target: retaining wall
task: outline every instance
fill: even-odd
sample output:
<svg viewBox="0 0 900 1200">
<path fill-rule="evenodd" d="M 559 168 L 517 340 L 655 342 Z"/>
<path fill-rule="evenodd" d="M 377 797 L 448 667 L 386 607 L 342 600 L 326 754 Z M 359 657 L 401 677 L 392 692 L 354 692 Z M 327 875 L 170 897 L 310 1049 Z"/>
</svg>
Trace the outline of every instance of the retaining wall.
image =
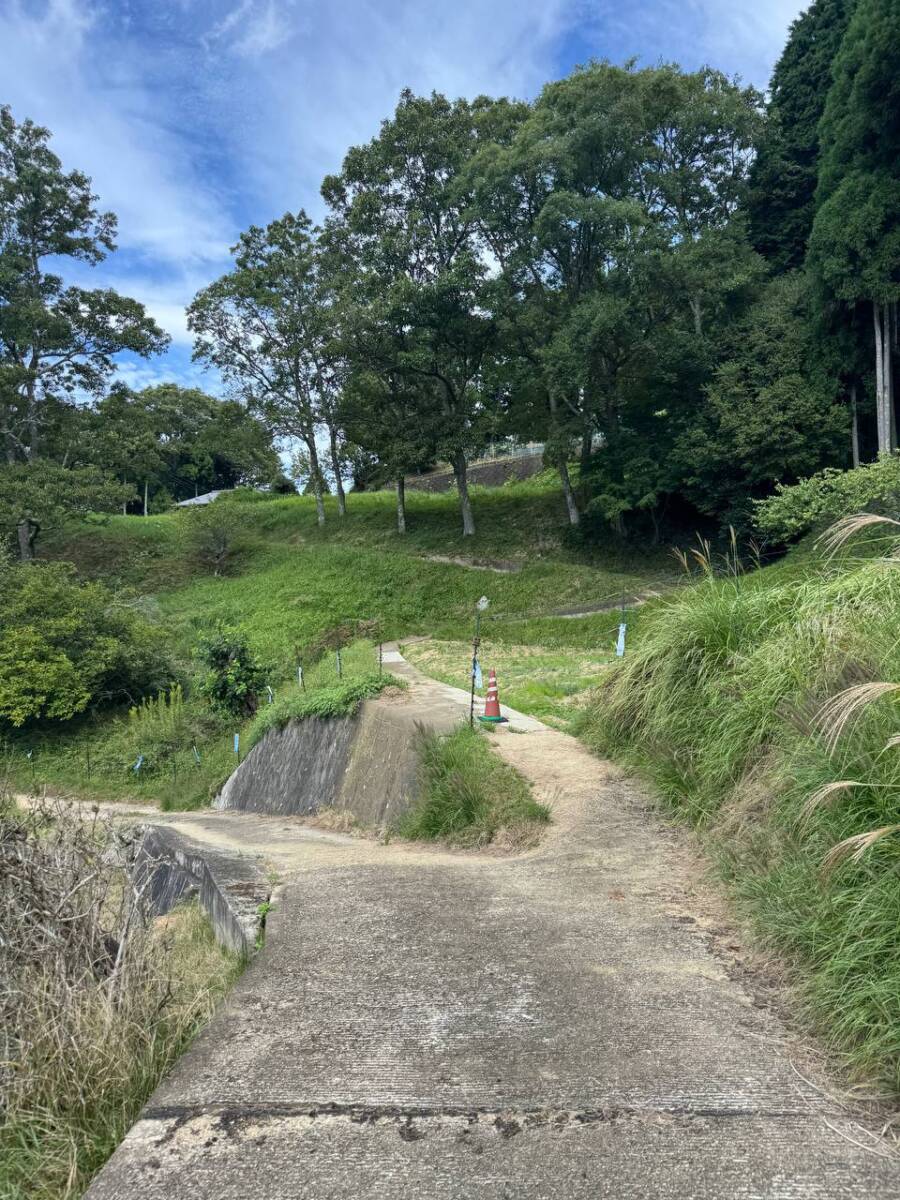
<svg viewBox="0 0 900 1200">
<path fill-rule="evenodd" d="M 410 807 L 419 796 L 419 743 L 422 731 L 412 706 L 383 697 L 365 702 L 354 717 L 325 719 L 311 718 L 293 722 L 280 730 L 270 730 L 255 746 L 226 783 L 214 803 L 216 807 L 288 815 L 312 815 L 326 808 L 349 812 L 361 825 L 384 828 Z M 429 720 L 429 727 L 447 732 L 459 718 Z"/>
<path fill-rule="evenodd" d="M 144 832 L 133 869 L 139 881 L 149 879 L 149 896 L 155 915 L 165 915 L 180 901 L 195 895 L 210 920 L 216 937 L 220 944 L 239 954 L 247 956 L 255 949 L 261 921 L 260 908 L 269 898 L 268 883 L 256 864 L 249 858 L 228 855 L 206 846 L 198 846 L 170 828 L 150 825 Z"/>
</svg>

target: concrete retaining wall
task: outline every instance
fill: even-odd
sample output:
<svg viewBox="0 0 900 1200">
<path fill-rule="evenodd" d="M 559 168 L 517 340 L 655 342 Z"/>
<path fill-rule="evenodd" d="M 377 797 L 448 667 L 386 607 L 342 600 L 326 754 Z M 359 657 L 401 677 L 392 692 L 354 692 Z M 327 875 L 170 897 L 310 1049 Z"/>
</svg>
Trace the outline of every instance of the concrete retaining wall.
<svg viewBox="0 0 900 1200">
<path fill-rule="evenodd" d="M 144 833 L 133 870 L 139 880 L 149 878 L 149 893 L 153 910 L 158 916 L 167 913 L 180 901 L 195 895 L 210 920 L 216 937 L 220 944 L 236 953 L 248 956 L 255 949 L 261 921 L 260 908 L 269 898 L 268 882 L 250 858 L 230 856 L 208 847 L 195 845 L 182 835 L 167 827 L 149 826 Z"/>
<path fill-rule="evenodd" d="M 384 828 L 412 805 L 419 795 L 419 753 L 420 729 L 413 706 L 381 697 L 365 702 L 355 717 L 322 719 L 307 718 L 266 734 L 228 780 L 215 802 L 215 807 L 281 814 L 310 815 L 327 808 L 349 812 L 361 825 Z M 455 716 L 436 723 L 444 731 L 456 723 Z"/>
</svg>

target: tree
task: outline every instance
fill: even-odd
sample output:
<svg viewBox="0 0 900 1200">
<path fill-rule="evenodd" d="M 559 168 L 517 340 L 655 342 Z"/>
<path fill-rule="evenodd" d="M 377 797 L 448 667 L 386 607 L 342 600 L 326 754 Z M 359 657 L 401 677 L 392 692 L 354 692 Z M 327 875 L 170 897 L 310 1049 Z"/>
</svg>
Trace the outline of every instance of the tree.
<svg viewBox="0 0 900 1200">
<path fill-rule="evenodd" d="M 172 668 L 167 655 L 163 633 L 114 596 L 103 584 L 77 582 L 70 564 L 48 563 L 25 568 L 0 565 L 0 721 L 19 726 L 38 719 L 67 720 L 99 704 L 126 700 L 132 703 L 172 683 Z"/>
<path fill-rule="evenodd" d="M 170 340 L 146 314 L 142 305 L 109 289 L 92 290 L 65 285 L 53 268 L 62 260 L 69 259 L 96 265 L 114 248 L 115 216 L 98 212 L 88 177 L 77 171 L 65 173 L 57 156 L 49 149 L 49 132 L 29 121 L 17 125 L 8 106 L 0 109 L 0 439 L 6 460 L 10 464 L 35 459 L 43 453 L 42 434 L 63 408 L 73 405 L 79 394 L 100 394 L 112 371 L 114 355 L 126 350 L 145 357 L 163 350 Z"/>
<path fill-rule="evenodd" d="M 832 68 L 856 0 L 816 0 L 792 23 L 787 44 L 772 74 L 766 123 L 751 170 L 748 203 L 751 242 L 777 274 L 803 266 L 814 217 L 820 143 L 819 125 L 832 79 Z"/>
<path fill-rule="evenodd" d="M 335 363 L 331 355 L 331 329 L 328 293 L 320 274 L 315 230 L 303 211 L 287 215 L 263 228 L 252 226 L 232 249 L 235 268 L 198 294 L 188 309 L 188 325 L 195 335 L 194 359 L 215 365 L 248 404 L 278 435 L 301 439 L 310 463 L 319 524 L 326 520 L 316 431 L 336 383 Z"/>
<path fill-rule="evenodd" d="M 641 71 L 600 62 L 546 87 L 532 108 L 501 102 L 481 115 L 484 143 L 470 170 L 479 226 L 487 248 L 500 264 L 507 293 L 500 307 L 508 356 L 523 358 L 537 375 L 548 414 L 548 444 L 559 469 L 571 524 L 578 524 L 580 513 L 567 471 L 572 444 L 580 441 L 583 469 L 598 438 L 631 445 L 622 381 L 653 357 L 652 344 L 670 322 L 689 320 L 695 340 L 703 345 L 736 294 L 746 291 L 760 271 L 733 220 L 744 194 L 753 141 L 759 122 L 759 95 L 708 69 L 688 75 L 669 65 Z"/>
<path fill-rule="evenodd" d="M 439 406 L 427 412 L 436 422 L 427 437 L 451 463 L 458 490 L 464 537 L 475 533 L 467 479 L 468 460 L 486 441 L 491 420 L 490 403 L 482 385 L 485 366 L 496 342 L 496 326 L 486 304 L 487 268 L 477 246 L 464 171 L 476 145 L 473 106 L 464 100 L 450 101 L 437 93 L 420 98 L 405 90 L 394 115 L 368 145 L 350 149 L 339 174 L 325 179 L 322 192 L 334 215 L 328 226 L 330 241 L 343 240 L 343 259 L 352 263 L 352 282 L 359 301 L 366 305 L 375 335 L 369 339 L 369 358 L 361 363 L 385 379 L 393 375 L 417 391 L 423 387 L 438 398 Z"/>
<path fill-rule="evenodd" d="M 406 534 L 405 476 L 433 458 L 434 448 L 429 442 L 427 431 L 435 428 L 436 418 L 425 414 L 439 407 L 439 401 L 425 384 L 416 387 L 416 380 L 404 378 L 400 373 L 389 371 L 382 375 L 373 370 L 362 368 L 349 375 L 340 402 L 340 419 L 354 445 L 375 454 L 384 477 L 394 482 L 397 500 L 397 528 L 400 535 Z"/>
<path fill-rule="evenodd" d="M 95 467 L 68 468 L 48 460 L 35 458 L 27 462 L 15 463 L 0 470 L 0 530 L 9 537 L 17 536 L 20 557 L 23 562 L 31 562 L 35 556 L 35 544 L 39 534 L 58 529 L 70 520 L 84 518 L 95 512 L 113 512 L 133 495 L 133 489 L 111 479 Z"/>
<path fill-rule="evenodd" d="M 900 149 L 900 12 L 894 0 L 858 0 L 833 67 L 833 80 L 820 126 L 821 153 L 815 216 L 808 252 L 809 266 L 825 295 L 851 308 L 863 304 L 870 307 L 874 332 L 876 409 L 879 453 L 888 453 L 897 445 L 894 403 L 894 351 L 898 336 L 897 304 L 900 299 L 900 178 L 897 173 Z"/>
<path fill-rule="evenodd" d="M 685 481 L 685 492 L 701 511 L 738 527 L 748 527 L 752 518 L 752 500 L 770 494 L 777 482 L 792 483 L 825 467 L 847 461 L 847 410 L 838 402 L 837 387 L 820 367 L 806 281 L 799 272 L 774 278 L 745 316 L 733 323 L 727 335 L 729 344 L 707 390 L 708 403 L 701 418 L 684 428 L 670 455 Z"/>
<path fill-rule="evenodd" d="M 129 477 L 141 486 L 144 512 L 147 516 L 151 487 L 165 489 L 177 499 L 185 499 L 202 491 L 271 482 L 281 470 L 268 428 L 234 400 L 220 400 L 201 391 L 169 383 L 135 392 L 118 382 L 84 419 L 91 433 L 79 453 L 125 480 Z"/>
</svg>

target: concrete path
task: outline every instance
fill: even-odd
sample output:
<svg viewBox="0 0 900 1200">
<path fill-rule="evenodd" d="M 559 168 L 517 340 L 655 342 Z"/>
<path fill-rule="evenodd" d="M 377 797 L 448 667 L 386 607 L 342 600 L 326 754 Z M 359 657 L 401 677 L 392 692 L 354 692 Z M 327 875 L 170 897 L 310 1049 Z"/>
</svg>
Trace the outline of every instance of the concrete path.
<svg viewBox="0 0 900 1200">
<path fill-rule="evenodd" d="M 500 753 L 533 780 L 537 794 L 554 805 L 554 825 L 539 848 L 516 858 L 462 855 L 322 834 L 294 836 L 304 847 L 281 858 L 287 878 L 269 918 L 266 946 L 237 984 L 227 1004 L 155 1093 L 143 1115 L 88 1193 L 90 1200 L 301 1200 L 581 1200 L 788 1200 L 896 1197 L 900 1192 L 900 1162 L 842 1107 L 802 1077 L 810 1072 L 789 1032 L 754 993 L 738 963 L 719 947 L 717 916 L 695 885 L 696 866 L 681 840 L 654 817 L 637 787 L 571 739 L 526 718 L 530 728 L 517 733 L 515 721 L 496 737 Z M 402 663 L 390 663 L 410 681 L 410 700 L 458 706 L 460 698 Z M 197 830 L 228 817 L 229 838 L 256 837 L 266 818 L 207 813 Z"/>
</svg>

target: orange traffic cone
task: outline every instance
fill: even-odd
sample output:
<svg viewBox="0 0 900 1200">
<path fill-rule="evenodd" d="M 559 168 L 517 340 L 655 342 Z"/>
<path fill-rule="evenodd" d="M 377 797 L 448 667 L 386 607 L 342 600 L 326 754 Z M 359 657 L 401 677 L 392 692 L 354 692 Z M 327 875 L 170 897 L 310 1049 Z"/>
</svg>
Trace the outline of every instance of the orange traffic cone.
<svg viewBox="0 0 900 1200">
<path fill-rule="evenodd" d="M 489 679 L 484 712 L 482 720 L 488 722 L 499 722 L 502 720 L 499 703 L 498 692 L 498 688 L 495 670 L 492 668 L 489 673 Z"/>
</svg>

